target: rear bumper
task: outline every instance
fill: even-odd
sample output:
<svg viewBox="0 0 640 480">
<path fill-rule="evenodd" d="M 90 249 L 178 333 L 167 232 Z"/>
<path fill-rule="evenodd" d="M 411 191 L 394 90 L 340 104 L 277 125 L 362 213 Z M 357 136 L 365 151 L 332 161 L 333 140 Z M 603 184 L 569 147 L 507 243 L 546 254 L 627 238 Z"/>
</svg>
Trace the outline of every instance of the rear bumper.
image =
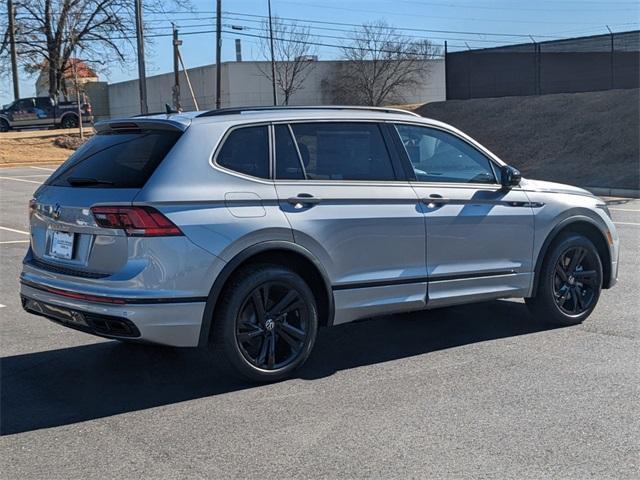
<svg viewBox="0 0 640 480">
<path fill-rule="evenodd" d="M 115 304 L 90 301 L 56 293 L 22 283 L 20 292 L 23 306 L 29 313 L 43 316 L 62 325 L 89 333 L 109 338 L 119 338 L 178 347 L 197 347 L 205 305 L 205 301 L 175 299 L 176 303 L 171 303 L 171 299 L 144 299 L 144 303 L 137 299 L 135 303 L 121 303 Z"/>
</svg>

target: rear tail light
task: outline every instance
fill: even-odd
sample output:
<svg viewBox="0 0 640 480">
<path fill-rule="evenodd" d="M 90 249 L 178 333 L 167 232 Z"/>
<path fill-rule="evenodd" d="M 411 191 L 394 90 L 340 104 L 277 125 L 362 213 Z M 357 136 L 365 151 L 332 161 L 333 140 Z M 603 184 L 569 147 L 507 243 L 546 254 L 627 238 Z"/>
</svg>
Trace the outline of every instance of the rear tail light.
<svg viewBox="0 0 640 480">
<path fill-rule="evenodd" d="M 183 235 L 180 229 L 160 212 L 152 207 L 144 206 L 123 207 L 115 206 L 97 206 L 90 209 L 97 223 L 100 227 L 113 229 L 123 229 L 128 236 L 176 236 Z"/>
<path fill-rule="evenodd" d="M 30 220 L 37 208 L 37 201 L 34 199 L 36 198 L 33 198 L 29 200 L 28 209 L 28 216 Z"/>
</svg>

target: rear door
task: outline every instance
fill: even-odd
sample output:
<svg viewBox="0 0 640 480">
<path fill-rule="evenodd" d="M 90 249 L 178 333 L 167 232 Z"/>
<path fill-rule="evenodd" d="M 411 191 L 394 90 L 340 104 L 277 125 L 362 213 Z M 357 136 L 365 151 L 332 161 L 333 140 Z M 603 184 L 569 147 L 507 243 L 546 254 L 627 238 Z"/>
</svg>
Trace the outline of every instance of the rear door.
<svg viewBox="0 0 640 480">
<path fill-rule="evenodd" d="M 426 221 L 427 249 L 427 269 L 429 280 L 429 306 L 437 306 L 505 296 L 521 296 L 528 291 L 532 277 L 533 225 L 533 210 L 526 193 L 519 188 L 503 189 L 500 183 L 498 168 L 486 153 L 453 132 L 419 125 L 396 124 L 403 153 L 414 178 L 411 182 L 422 202 Z"/>
<path fill-rule="evenodd" d="M 424 220 L 418 206 L 418 198 L 408 182 L 404 179 L 399 161 L 390 147 L 385 127 L 373 122 L 317 122 L 275 124 L 275 182 L 280 205 L 292 227 L 295 241 L 313 253 L 325 266 L 333 286 L 336 312 L 335 323 L 341 323 L 376 314 L 424 307 L 426 293 Z"/>
<path fill-rule="evenodd" d="M 128 238 L 122 230 L 111 230 L 98 227 L 90 210 L 92 206 L 109 204 L 115 206 L 129 205 L 156 168 L 176 142 L 182 133 L 179 129 L 140 128 L 133 123 L 124 128 L 116 129 L 107 128 L 99 132 L 77 151 L 36 191 L 30 213 L 31 241 L 31 261 L 53 267 L 109 274 L 117 271 L 126 263 L 128 256 Z"/>
<path fill-rule="evenodd" d="M 38 125 L 53 125 L 55 121 L 55 111 L 54 104 L 51 98 L 47 97 L 37 97 L 35 100 L 35 111 Z"/>
</svg>

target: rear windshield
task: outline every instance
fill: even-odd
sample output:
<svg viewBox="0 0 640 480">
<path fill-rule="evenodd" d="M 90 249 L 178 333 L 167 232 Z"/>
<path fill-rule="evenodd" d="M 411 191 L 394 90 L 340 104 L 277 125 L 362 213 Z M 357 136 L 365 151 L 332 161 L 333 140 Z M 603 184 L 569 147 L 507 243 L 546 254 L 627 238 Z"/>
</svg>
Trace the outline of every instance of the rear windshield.
<svg viewBox="0 0 640 480">
<path fill-rule="evenodd" d="M 129 130 L 124 132 L 101 132 L 95 135 L 74 153 L 63 165 L 60 172 L 46 182 L 48 185 L 59 186 L 110 188 L 142 188 L 157 167 L 180 137 L 181 132 L 162 130 Z"/>
</svg>

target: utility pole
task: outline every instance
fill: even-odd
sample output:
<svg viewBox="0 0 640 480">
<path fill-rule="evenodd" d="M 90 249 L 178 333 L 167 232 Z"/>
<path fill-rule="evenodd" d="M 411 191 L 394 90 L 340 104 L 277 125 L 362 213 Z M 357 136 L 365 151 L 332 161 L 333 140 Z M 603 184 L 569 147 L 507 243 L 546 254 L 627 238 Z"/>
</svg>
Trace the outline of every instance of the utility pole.
<svg viewBox="0 0 640 480">
<path fill-rule="evenodd" d="M 444 52 L 445 74 L 445 100 L 449 100 L 448 76 L 447 74 L 448 68 L 448 44 L 446 39 L 444 42 Z"/>
<path fill-rule="evenodd" d="M 17 59 L 15 40 L 15 8 L 13 4 L 13 0 L 8 0 L 7 6 L 9 19 L 9 23 L 8 25 L 9 31 L 10 51 L 13 83 L 14 99 L 18 100 L 20 96 L 19 89 Z"/>
<path fill-rule="evenodd" d="M 179 55 L 178 48 L 181 42 L 178 38 L 178 31 L 175 25 L 172 22 L 173 32 L 173 58 L 174 78 L 173 95 L 173 99 L 174 109 L 177 111 L 181 111 L 180 98 L 179 70 Z"/>
<path fill-rule="evenodd" d="M 221 49 L 222 45 L 221 28 L 222 27 L 221 20 L 221 0 L 216 0 L 216 108 L 219 109 L 221 108 Z"/>
<path fill-rule="evenodd" d="M 74 83 L 76 94 L 76 99 L 78 107 L 77 111 L 78 115 L 79 136 L 82 141 L 84 139 L 83 122 L 83 116 L 81 100 L 80 95 L 80 88 L 78 80 L 77 71 L 77 62 L 79 61 L 76 55 L 76 51 L 74 46 L 74 58 L 72 58 L 72 70 L 74 79 Z"/>
<path fill-rule="evenodd" d="M 271 4 L 271 0 L 268 0 L 268 13 L 270 36 L 269 34 L 270 40 L 271 64 L 272 87 L 273 93 L 273 105 L 276 106 L 277 104 L 277 92 L 276 88 L 275 67 L 274 49 L 273 28 L 272 21 Z"/>
<path fill-rule="evenodd" d="M 605 25 L 609 33 L 610 37 L 610 85 L 609 85 L 612 90 L 615 86 L 615 40 L 613 32 L 608 25 Z"/>
<path fill-rule="evenodd" d="M 141 0 L 135 0 L 135 19 L 136 27 L 137 49 L 137 55 L 139 82 L 140 110 L 141 114 L 148 114 L 146 80 L 144 46 L 142 11 L 142 7 Z"/>
</svg>

